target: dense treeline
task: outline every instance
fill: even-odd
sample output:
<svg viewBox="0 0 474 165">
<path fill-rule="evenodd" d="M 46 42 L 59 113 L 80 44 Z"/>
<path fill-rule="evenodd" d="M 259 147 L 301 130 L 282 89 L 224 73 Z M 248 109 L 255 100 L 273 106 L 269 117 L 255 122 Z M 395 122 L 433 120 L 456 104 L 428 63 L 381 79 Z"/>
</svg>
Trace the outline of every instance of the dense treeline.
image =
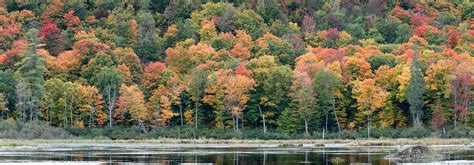
<svg viewBox="0 0 474 165">
<path fill-rule="evenodd" d="M 23 123 L 40 120 L 52 126 L 67 128 L 76 131 L 116 126 L 138 128 L 143 134 L 155 130 L 173 130 L 165 127 L 192 129 L 230 129 L 238 133 L 243 128 L 260 130 L 265 134 L 270 129 L 289 134 L 302 133 L 367 131 L 369 137 L 371 130 L 394 130 L 416 126 L 421 126 L 435 131 L 463 127 L 470 130 L 474 124 L 474 43 L 474 4 L 468 1 L 442 2 L 345 1 L 317 2 L 298 0 L 241 0 L 218 2 L 180 0 L 98 1 L 5 1 L 0 2 L 0 104 L 1 118 Z"/>
</svg>

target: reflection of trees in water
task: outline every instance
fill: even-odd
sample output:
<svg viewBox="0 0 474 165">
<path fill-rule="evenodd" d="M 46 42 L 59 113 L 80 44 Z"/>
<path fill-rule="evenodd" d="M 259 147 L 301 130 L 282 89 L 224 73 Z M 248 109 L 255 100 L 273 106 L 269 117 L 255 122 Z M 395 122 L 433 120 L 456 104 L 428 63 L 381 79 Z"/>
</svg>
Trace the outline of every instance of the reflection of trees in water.
<svg viewBox="0 0 474 165">
<path fill-rule="evenodd" d="M 393 160 L 383 159 L 386 155 L 391 154 L 392 150 L 383 150 L 366 148 L 337 149 L 341 151 L 335 151 L 335 149 L 322 148 L 312 149 L 290 149 L 286 150 L 276 149 L 266 149 L 262 150 L 256 149 L 181 149 L 177 150 L 171 149 L 159 149 L 155 150 L 139 149 L 129 149 L 115 148 L 99 149 L 97 150 L 86 148 L 65 151 L 61 149 L 54 151 L 43 150 L 35 152 L 26 152 L 31 154 L 26 155 L 21 151 L 16 151 L 20 154 L 13 157 L 4 157 L 0 150 L 0 163 L 5 159 L 11 160 L 50 161 L 96 161 L 110 163 L 130 162 L 149 163 L 174 164 L 183 163 L 206 163 L 239 165 L 256 164 L 270 165 L 271 164 L 297 164 L 301 163 L 310 164 L 337 164 L 360 163 L 387 165 L 396 164 Z M 469 159 L 469 155 L 473 154 L 474 150 L 470 149 L 456 151 L 446 151 L 450 158 L 456 160 Z M 147 153 L 140 154 L 142 151 Z"/>
</svg>

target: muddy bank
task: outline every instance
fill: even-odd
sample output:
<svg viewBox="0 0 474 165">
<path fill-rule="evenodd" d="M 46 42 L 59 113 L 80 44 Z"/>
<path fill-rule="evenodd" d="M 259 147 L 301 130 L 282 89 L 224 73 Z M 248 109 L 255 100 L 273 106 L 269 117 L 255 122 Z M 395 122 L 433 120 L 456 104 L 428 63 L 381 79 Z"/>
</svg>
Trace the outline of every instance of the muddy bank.
<svg viewBox="0 0 474 165">
<path fill-rule="evenodd" d="M 402 147 L 408 145 L 427 145 L 431 147 L 473 147 L 474 145 L 473 139 L 449 139 L 426 138 L 422 139 L 378 139 L 336 140 L 226 140 L 204 139 L 159 139 L 137 140 L 118 140 L 96 139 L 63 139 L 49 140 L 35 139 L 31 140 L 1 139 L 0 142 L 0 147 L 12 147 L 16 146 L 37 147 L 88 147 L 93 146 L 106 147 L 135 147 L 174 148 L 256 148 L 294 147 L 308 148 L 317 147 L 327 147 L 331 148 L 346 147 L 375 147 L 379 146 L 388 147 Z"/>
</svg>

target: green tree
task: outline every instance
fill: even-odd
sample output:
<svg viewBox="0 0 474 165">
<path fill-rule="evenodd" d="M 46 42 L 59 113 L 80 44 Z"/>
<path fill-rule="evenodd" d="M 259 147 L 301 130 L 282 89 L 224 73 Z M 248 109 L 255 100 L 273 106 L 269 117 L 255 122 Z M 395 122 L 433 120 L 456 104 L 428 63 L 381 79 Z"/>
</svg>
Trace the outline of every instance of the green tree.
<svg viewBox="0 0 474 165">
<path fill-rule="evenodd" d="M 256 81 L 257 85 L 251 95 L 251 99 L 249 101 L 249 112 L 245 115 L 247 120 L 257 123 L 260 117 L 263 125 L 263 130 L 265 134 L 268 126 L 276 125 L 276 118 L 288 104 L 289 99 L 288 97 L 288 93 L 292 82 L 293 74 L 291 70 L 288 66 L 279 66 L 277 65 L 273 56 L 264 56 L 251 60 L 246 66 L 254 72 L 253 77 Z"/>
<path fill-rule="evenodd" d="M 102 67 L 99 72 L 94 75 L 92 79 L 93 84 L 98 88 L 103 97 L 106 104 L 107 110 L 108 108 L 109 122 L 109 127 L 113 126 L 112 125 L 112 117 L 118 96 L 119 92 L 119 89 L 122 83 L 122 79 L 120 71 L 114 68 L 106 67 Z"/>
<path fill-rule="evenodd" d="M 193 98 L 195 106 L 195 127 L 197 130 L 198 122 L 198 114 L 199 102 L 203 96 L 204 91 L 203 91 L 206 87 L 207 76 L 208 74 L 206 71 L 200 68 L 197 68 L 192 72 L 190 82 L 188 86 L 189 92 Z"/>
<path fill-rule="evenodd" d="M 134 19 L 134 15 L 135 11 L 132 5 L 124 5 L 125 3 L 124 4 L 120 4 L 120 6 L 113 9 L 108 16 L 106 20 L 107 25 L 108 25 L 114 34 L 115 34 L 113 39 L 115 44 L 120 47 L 124 47 L 133 46 L 132 44 L 135 43 L 136 40 L 134 32 L 136 29 L 137 31 L 136 22 Z"/>
<path fill-rule="evenodd" d="M 310 121 L 313 117 L 315 109 L 314 102 L 316 94 L 312 87 L 313 80 L 310 76 L 306 71 L 309 67 L 306 65 L 298 65 L 294 72 L 295 79 L 293 80 L 289 95 L 291 97 L 297 111 L 301 119 L 303 119 L 304 123 L 305 134 L 309 134 L 309 125 Z"/>
<path fill-rule="evenodd" d="M 418 53 L 415 44 L 410 71 L 410 80 L 408 86 L 408 91 L 407 99 L 410 105 L 410 112 L 412 115 L 413 122 L 413 126 L 418 126 L 422 124 L 421 117 L 423 115 L 423 111 L 424 101 L 423 96 L 425 92 L 425 82 L 421 64 L 418 60 Z"/>
<path fill-rule="evenodd" d="M 404 43 L 408 41 L 410 37 L 414 36 L 413 35 L 413 31 L 409 24 L 404 23 L 400 25 L 399 25 L 397 29 L 396 34 L 398 35 L 396 40 L 394 41 L 397 43 Z"/>
<path fill-rule="evenodd" d="M 17 81 L 15 75 L 13 71 L 9 69 L 2 71 L 1 69 L 0 72 L 0 93 L 3 93 L 5 98 L 4 98 L 7 104 L 7 108 L 11 110 L 14 110 L 16 101 L 15 88 L 16 83 L 17 85 Z"/>
<path fill-rule="evenodd" d="M 155 41 L 158 36 L 156 34 L 155 24 L 155 20 L 150 12 L 145 11 L 141 11 L 137 14 L 138 30 L 138 38 L 139 38 L 134 47 L 139 57 L 145 57 L 154 60 L 158 59 L 158 49 L 157 44 Z"/>
<path fill-rule="evenodd" d="M 328 131 L 328 117 L 332 110 L 332 112 L 337 125 L 338 131 L 341 131 L 341 128 L 336 110 L 336 93 L 341 84 L 341 83 L 336 74 L 326 69 L 321 69 L 323 70 L 318 71 L 314 77 L 313 84 L 314 91 L 318 92 L 317 93 L 316 98 L 316 104 L 321 113 L 325 116 L 324 130 Z"/>
<path fill-rule="evenodd" d="M 78 106 L 78 101 L 79 93 L 77 84 L 70 82 L 64 82 L 59 79 L 50 79 L 45 82 L 45 92 L 46 90 L 45 104 L 47 111 L 43 112 L 43 118 L 48 121 L 52 125 L 56 126 L 69 127 L 73 125 L 76 117 L 75 113 Z"/>
<path fill-rule="evenodd" d="M 394 67 L 398 64 L 398 61 L 395 56 L 394 56 L 390 54 L 384 54 L 380 55 L 373 55 L 366 59 L 367 62 L 370 63 L 370 64 L 372 71 L 375 71 L 380 67 L 384 65 L 386 65 L 393 68 Z"/>
<path fill-rule="evenodd" d="M 286 16 L 281 9 L 278 4 L 277 0 L 266 0 L 265 2 L 261 4 L 257 7 L 257 11 L 263 18 L 267 23 L 272 21 L 273 20 L 280 20 L 284 22 L 288 21 L 287 20 Z"/>
<path fill-rule="evenodd" d="M 31 96 L 27 103 L 29 105 L 28 112 L 30 121 L 38 119 L 38 112 L 41 101 L 45 91 L 43 86 L 44 80 L 44 75 L 46 74 L 47 70 L 45 66 L 45 59 L 36 52 L 37 47 L 42 45 L 37 45 L 38 41 L 38 29 L 32 29 L 27 32 L 26 36 L 29 42 L 27 50 L 23 54 L 24 58 L 22 60 L 19 64 L 18 72 L 25 81 L 27 89 L 28 87 L 31 91 Z"/>
<path fill-rule="evenodd" d="M 92 77 L 100 71 L 102 67 L 109 67 L 116 66 L 117 62 L 117 61 L 116 57 L 106 52 L 102 51 L 96 54 L 95 57 L 90 60 L 89 61 L 87 65 L 83 65 L 83 67 L 81 69 L 81 73 L 82 77 L 90 83 L 92 84 L 93 82 Z"/>
</svg>

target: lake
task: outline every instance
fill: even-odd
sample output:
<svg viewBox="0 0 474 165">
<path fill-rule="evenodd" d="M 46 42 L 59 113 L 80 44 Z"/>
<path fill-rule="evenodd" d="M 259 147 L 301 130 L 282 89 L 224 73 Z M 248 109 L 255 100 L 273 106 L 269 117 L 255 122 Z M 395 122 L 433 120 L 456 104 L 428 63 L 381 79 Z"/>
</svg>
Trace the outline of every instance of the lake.
<svg viewBox="0 0 474 165">
<path fill-rule="evenodd" d="M 260 165 L 283 164 L 373 164 L 381 165 L 400 164 L 409 164 L 414 162 L 396 162 L 392 160 L 385 159 L 385 156 L 395 153 L 398 147 L 337 147 L 333 148 L 323 147 L 285 147 L 263 146 L 250 146 L 246 145 L 238 146 L 230 146 L 214 144 L 203 144 L 199 145 L 185 144 L 156 145 L 152 144 L 73 144 L 50 145 L 45 144 L 37 147 L 0 147 L 0 164 L 7 164 L 106 164 L 139 163 L 162 164 L 215 164 L 250 165 L 255 164 Z M 427 164 L 454 164 L 459 165 L 470 164 L 474 164 L 474 148 L 466 146 L 459 146 L 441 147 L 432 147 L 439 152 L 446 155 L 447 159 L 443 161 L 421 162 Z"/>
</svg>

